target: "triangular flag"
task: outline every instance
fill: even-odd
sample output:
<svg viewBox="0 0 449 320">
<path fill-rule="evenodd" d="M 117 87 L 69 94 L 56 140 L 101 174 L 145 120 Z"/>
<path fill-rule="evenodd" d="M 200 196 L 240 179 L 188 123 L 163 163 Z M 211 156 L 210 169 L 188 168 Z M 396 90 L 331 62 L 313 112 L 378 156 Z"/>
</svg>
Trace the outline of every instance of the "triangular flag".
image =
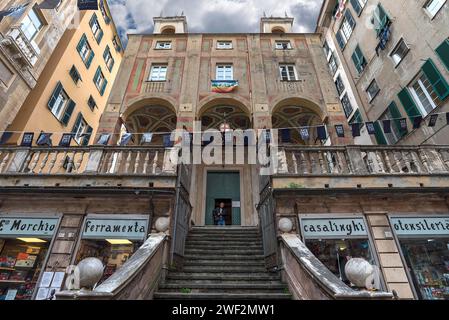
<svg viewBox="0 0 449 320">
<path fill-rule="evenodd" d="M 376 133 L 375 129 L 374 122 L 367 122 L 365 123 L 366 125 L 367 130 L 370 135 L 374 135 Z"/>
<path fill-rule="evenodd" d="M 52 146 L 52 142 L 51 139 L 52 133 L 41 133 L 38 138 L 36 144 L 39 146 Z"/>
<path fill-rule="evenodd" d="M 383 123 L 384 133 L 391 133 L 391 121 L 389 120 L 383 120 Z"/>
<path fill-rule="evenodd" d="M 98 145 L 107 145 L 111 136 L 112 135 L 108 133 L 106 134 L 101 134 L 97 142 Z"/>
<path fill-rule="evenodd" d="M 34 133 L 30 132 L 25 132 L 22 138 L 22 140 L 20 146 L 28 147 L 32 147 L 31 146 L 33 142 L 34 137 Z"/>
<path fill-rule="evenodd" d="M 353 137 L 359 137 L 360 135 L 360 123 L 352 123 L 351 125 L 352 129 L 352 133 Z"/>
<path fill-rule="evenodd" d="M 302 128 L 299 129 L 299 130 L 302 140 L 306 141 L 309 140 L 310 136 L 309 129 L 306 127 Z"/>
<path fill-rule="evenodd" d="M 281 141 L 284 143 L 290 143 L 291 141 L 291 133 L 290 129 L 281 129 Z"/>
<path fill-rule="evenodd" d="M 132 137 L 132 133 L 124 133 L 119 144 L 121 146 L 127 146 L 130 141 L 131 141 Z"/>
<path fill-rule="evenodd" d="M 343 138 L 345 137 L 344 129 L 343 125 L 339 124 L 340 125 L 335 125 L 335 129 L 338 137 Z"/>
<path fill-rule="evenodd" d="M 401 118 L 403 119 L 399 119 L 399 123 L 401 131 L 407 131 L 407 122 L 406 118 Z"/>
<path fill-rule="evenodd" d="M 60 141 L 59 144 L 60 147 L 70 147 L 71 142 L 73 137 L 73 134 L 71 133 L 64 133 L 62 136 Z"/>
<path fill-rule="evenodd" d="M 317 127 L 317 135 L 320 140 L 327 140 L 327 136 L 326 127 L 324 126 L 321 126 Z"/>
<path fill-rule="evenodd" d="M 439 115 L 437 114 L 432 114 L 430 117 L 428 125 L 430 127 L 435 127 Z"/>
<path fill-rule="evenodd" d="M 413 124 L 413 128 L 416 129 L 420 128 L 423 118 L 422 116 L 418 116 L 414 118 Z"/>
<path fill-rule="evenodd" d="M 142 146 L 144 144 L 150 144 L 152 142 L 153 134 L 154 133 L 144 133 L 142 136 L 141 142 Z"/>
<path fill-rule="evenodd" d="M 13 133 L 14 132 L 3 132 L 3 133 L 0 139 L 0 145 L 6 144 L 11 137 L 12 137 Z"/>
</svg>

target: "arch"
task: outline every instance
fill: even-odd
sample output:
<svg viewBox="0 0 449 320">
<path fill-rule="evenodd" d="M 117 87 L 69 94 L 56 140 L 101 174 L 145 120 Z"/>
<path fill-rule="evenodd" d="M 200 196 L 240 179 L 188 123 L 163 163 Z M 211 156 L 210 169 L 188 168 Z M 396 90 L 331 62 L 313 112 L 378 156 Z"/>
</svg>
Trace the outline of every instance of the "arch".
<svg viewBox="0 0 449 320">
<path fill-rule="evenodd" d="M 175 34 L 176 32 L 176 28 L 174 26 L 170 25 L 166 26 L 161 29 L 161 34 Z"/>
<path fill-rule="evenodd" d="M 296 106 L 308 109 L 313 112 L 319 116 L 322 122 L 326 121 L 328 116 L 327 112 L 322 109 L 319 104 L 314 101 L 310 99 L 305 97 L 291 96 L 280 96 L 272 102 L 271 106 L 271 114 L 272 114 L 281 108 L 285 106 Z"/>
<path fill-rule="evenodd" d="M 213 128 L 218 129 L 225 120 L 230 125 L 231 129 L 248 129 L 252 127 L 251 116 L 248 106 L 244 103 L 235 99 L 227 97 L 228 98 L 214 98 L 204 102 L 200 107 L 197 114 L 202 123 L 202 129 L 205 130 Z"/>
<path fill-rule="evenodd" d="M 272 33 L 281 34 L 285 33 L 285 29 L 283 27 L 279 26 L 274 26 L 271 31 Z"/>
<path fill-rule="evenodd" d="M 228 105 L 238 107 L 242 109 L 243 111 L 249 115 L 251 114 L 251 109 L 249 105 L 250 105 L 248 101 L 241 101 L 244 99 L 237 100 L 236 98 L 230 97 L 221 97 L 217 98 L 217 96 L 213 95 L 202 100 L 200 104 L 197 109 L 197 116 L 199 117 L 206 110 L 212 107 L 220 105 Z"/>
<path fill-rule="evenodd" d="M 142 107 L 148 105 L 161 105 L 166 107 L 172 110 L 177 115 L 177 108 L 174 106 L 178 104 L 173 98 L 165 96 L 155 94 L 151 94 L 139 95 L 139 96 L 128 101 L 129 102 L 125 105 L 125 109 L 122 112 L 122 119 L 126 119 L 129 114 Z"/>
</svg>

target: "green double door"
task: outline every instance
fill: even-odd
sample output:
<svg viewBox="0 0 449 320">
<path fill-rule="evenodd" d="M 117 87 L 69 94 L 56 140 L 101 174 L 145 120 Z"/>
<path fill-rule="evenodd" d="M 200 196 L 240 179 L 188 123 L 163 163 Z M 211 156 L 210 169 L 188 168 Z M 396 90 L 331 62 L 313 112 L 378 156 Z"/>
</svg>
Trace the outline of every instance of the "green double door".
<svg viewBox="0 0 449 320">
<path fill-rule="evenodd" d="M 226 225 L 241 225 L 240 180 L 240 176 L 239 172 L 214 172 L 212 171 L 207 173 L 206 198 L 206 202 L 205 225 L 214 225 L 213 212 L 214 208 L 216 208 L 220 202 L 224 202 L 228 215 L 226 219 Z"/>
</svg>

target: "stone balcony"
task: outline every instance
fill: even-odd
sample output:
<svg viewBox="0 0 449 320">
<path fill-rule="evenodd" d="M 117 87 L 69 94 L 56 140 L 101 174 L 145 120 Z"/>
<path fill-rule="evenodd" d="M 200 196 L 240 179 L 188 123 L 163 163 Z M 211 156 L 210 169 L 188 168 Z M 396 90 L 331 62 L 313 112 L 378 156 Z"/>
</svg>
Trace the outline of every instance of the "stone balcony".
<svg viewBox="0 0 449 320">
<path fill-rule="evenodd" d="M 32 41 L 28 40 L 23 32 L 20 27 L 14 25 L 10 30 L 0 41 L 2 45 L 9 48 L 10 52 L 12 52 L 12 58 L 20 64 L 30 67 L 30 68 L 34 66 L 38 59 L 40 54 L 40 50 L 38 46 Z"/>
</svg>

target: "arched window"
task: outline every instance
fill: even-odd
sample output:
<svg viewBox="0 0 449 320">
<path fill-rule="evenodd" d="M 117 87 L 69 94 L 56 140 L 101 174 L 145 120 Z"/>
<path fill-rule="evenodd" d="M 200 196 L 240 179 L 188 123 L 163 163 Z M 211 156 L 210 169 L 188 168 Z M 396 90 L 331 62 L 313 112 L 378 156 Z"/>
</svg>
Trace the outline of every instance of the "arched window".
<svg viewBox="0 0 449 320">
<path fill-rule="evenodd" d="M 280 34 L 285 33 L 285 32 L 284 28 L 277 26 L 272 28 L 272 33 L 276 33 Z"/>
<path fill-rule="evenodd" d="M 171 26 L 167 26 L 163 28 L 162 27 L 161 34 L 174 34 L 175 32 L 175 27 Z"/>
</svg>

